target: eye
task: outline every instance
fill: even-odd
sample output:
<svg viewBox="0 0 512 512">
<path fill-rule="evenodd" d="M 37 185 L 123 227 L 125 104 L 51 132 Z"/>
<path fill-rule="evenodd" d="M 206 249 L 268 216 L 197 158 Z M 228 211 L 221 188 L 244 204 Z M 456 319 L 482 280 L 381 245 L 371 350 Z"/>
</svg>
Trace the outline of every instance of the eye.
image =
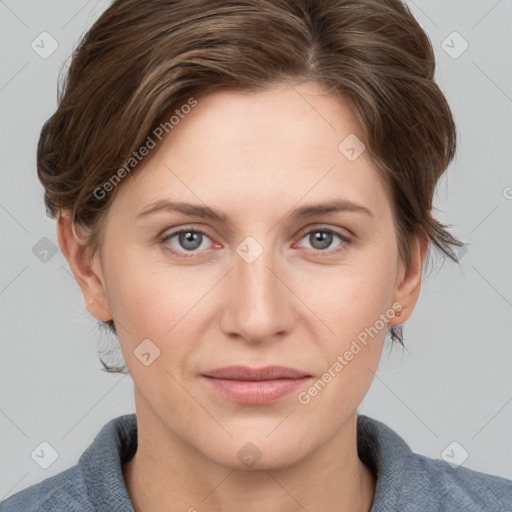
<svg viewBox="0 0 512 512">
<path fill-rule="evenodd" d="M 305 239 L 312 245 L 311 249 L 317 254 L 324 253 L 327 255 L 331 255 L 334 253 L 338 253 L 344 250 L 351 241 L 348 237 L 334 230 L 326 228 L 317 228 L 307 232 L 302 236 L 301 240 Z M 336 237 L 341 241 L 334 249 L 328 250 L 332 245 Z"/>
<path fill-rule="evenodd" d="M 208 235 L 202 230 L 195 228 L 183 228 L 161 238 L 161 242 L 166 244 L 166 247 L 172 252 L 184 257 L 191 257 L 197 254 L 201 248 L 206 249 L 203 245 L 205 239 L 209 239 Z M 174 244 L 171 242 L 175 239 Z"/>
<path fill-rule="evenodd" d="M 202 250 L 206 250 L 208 244 L 204 242 L 206 239 L 211 240 L 207 233 L 197 228 L 189 228 L 185 227 L 171 233 L 161 238 L 160 241 L 165 244 L 167 249 L 180 257 L 187 258 L 196 256 Z M 338 253 L 344 250 L 351 242 L 350 238 L 334 230 L 327 228 L 316 228 L 305 233 L 299 240 L 306 239 L 312 246 L 311 248 L 315 255 L 322 256 L 327 256 Z M 328 250 L 333 244 L 336 237 L 341 241 L 334 249 Z"/>
</svg>

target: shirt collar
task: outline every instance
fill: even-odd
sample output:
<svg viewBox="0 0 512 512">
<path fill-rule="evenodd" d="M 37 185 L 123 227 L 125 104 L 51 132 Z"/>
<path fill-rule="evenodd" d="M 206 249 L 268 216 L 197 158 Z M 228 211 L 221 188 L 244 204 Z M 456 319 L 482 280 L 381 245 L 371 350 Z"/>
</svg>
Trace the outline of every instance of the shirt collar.
<svg viewBox="0 0 512 512">
<path fill-rule="evenodd" d="M 137 448 L 137 423 L 135 414 L 127 414 L 109 421 L 101 430 L 79 460 L 78 464 L 84 479 L 84 483 L 98 512 L 110 512 L 114 503 L 118 512 L 135 512 L 124 481 L 122 466 L 133 457 Z M 357 447 L 359 457 L 376 476 L 376 487 L 371 512 L 399 510 L 404 498 L 404 489 L 407 479 L 417 469 L 418 461 L 409 447 L 401 437 L 383 423 L 364 415 L 357 415 Z"/>
<path fill-rule="evenodd" d="M 92 443 L 81 456 L 78 462 L 88 493 L 98 512 L 110 512 L 114 509 L 120 512 L 135 512 L 124 481 L 122 465 L 133 457 L 137 448 L 137 426 L 135 414 L 128 414 L 116 418 L 105 424 Z"/>
</svg>

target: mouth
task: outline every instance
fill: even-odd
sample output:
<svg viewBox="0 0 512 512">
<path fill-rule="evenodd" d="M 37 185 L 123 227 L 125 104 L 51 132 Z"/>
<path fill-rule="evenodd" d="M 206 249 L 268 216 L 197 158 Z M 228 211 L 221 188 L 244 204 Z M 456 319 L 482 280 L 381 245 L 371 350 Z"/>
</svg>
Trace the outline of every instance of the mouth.
<svg viewBox="0 0 512 512">
<path fill-rule="evenodd" d="M 232 366 L 208 371 L 202 375 L 212 389 L 232 401 L 249 405 L 261 405 L 275 402 L 295 391 L 313 376 L 297 370 L 280 366 L 269 366 L 261 368 L 252 368 L 244 366 Z"/>
</svg>

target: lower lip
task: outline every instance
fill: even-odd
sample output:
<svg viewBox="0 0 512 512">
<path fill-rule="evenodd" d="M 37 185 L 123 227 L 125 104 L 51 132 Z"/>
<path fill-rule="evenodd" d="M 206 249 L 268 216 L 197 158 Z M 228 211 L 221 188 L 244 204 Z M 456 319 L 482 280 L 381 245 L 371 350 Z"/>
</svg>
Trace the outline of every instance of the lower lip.
<svg viewBox="0 0 512 512">
<path fill-rule="evenodd" d="M 260 381 L 246 381 L 222 379 L 206 377 L 213 389 L 233 401 L 244 404 L 261 405 L 275 402 L 295 391 L 305 383 L 311 377 L 306 377 L 295 379 L 279 379 Z"/>
</svg>

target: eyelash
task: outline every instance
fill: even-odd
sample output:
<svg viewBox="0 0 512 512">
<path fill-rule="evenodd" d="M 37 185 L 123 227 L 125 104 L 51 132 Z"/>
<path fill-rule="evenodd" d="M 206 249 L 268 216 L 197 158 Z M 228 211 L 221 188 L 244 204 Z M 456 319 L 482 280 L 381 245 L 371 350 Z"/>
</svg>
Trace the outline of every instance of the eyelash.
<svg viewBox="0 0 512 512">
<path fill-rule="evenodd" d="M 319 232 L 331 234 L 339 237 L 342 243 L 334 250 L 326 251 L 312 249 L 314 257 L 319 257 L 330 256 L 338 254 L 345 250 L 347 245 L 352 243 L 351 239 L 335 230 L 328 228 L 315 228 L 303 233 L 301 237 L 300 235 L 299 241 L 306 237 L 308 235 Z M 166 244 L 166 249 L 178 256 L 185 259 L 188 258 L 192 258 L 197 256 L 198 252 L 184 252 L 178 251 L 172 248 L 166 243 L 171 239 L 180 234 L 190 232 L 203 235 L 210 238 L 206 232 L 198 228 L 182 228 L 158 239 L 161 243 Z"/>
</svg>

